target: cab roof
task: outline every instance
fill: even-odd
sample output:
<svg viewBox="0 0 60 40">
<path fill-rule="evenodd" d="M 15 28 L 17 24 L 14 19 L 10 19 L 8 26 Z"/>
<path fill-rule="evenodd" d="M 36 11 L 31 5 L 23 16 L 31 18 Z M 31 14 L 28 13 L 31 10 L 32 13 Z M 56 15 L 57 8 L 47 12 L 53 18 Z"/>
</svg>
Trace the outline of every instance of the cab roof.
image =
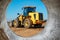
<svg viewBox="0 0 60 40">
<path fill-rule="evenodd" d="M 33 6 L 25 6 L 27 7 L 22 7 L 25 8 L 37 8 Z"/>
</svg>

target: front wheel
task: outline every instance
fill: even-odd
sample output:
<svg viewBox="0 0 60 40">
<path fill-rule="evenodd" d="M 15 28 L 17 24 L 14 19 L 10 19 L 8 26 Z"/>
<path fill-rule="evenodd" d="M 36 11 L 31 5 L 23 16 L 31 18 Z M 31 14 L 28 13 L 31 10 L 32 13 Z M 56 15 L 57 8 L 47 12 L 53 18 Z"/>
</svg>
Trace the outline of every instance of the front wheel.
<svg viewBox="0 0 60 40">
<path fill-rule="evenodd" d="M 32 25 L 32 23 L 30 19 L 25 19 L 24 22 L 24 27 L 27 28 L 31 27 Z"/>
</svg>

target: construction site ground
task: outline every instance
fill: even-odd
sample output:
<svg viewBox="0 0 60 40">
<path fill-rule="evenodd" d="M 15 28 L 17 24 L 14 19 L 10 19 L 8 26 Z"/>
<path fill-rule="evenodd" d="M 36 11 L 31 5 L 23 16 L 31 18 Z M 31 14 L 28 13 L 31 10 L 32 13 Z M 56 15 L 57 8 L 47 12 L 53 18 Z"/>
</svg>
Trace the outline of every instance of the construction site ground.
<svg viewBox="0 0 60 40">
<path fill-rule="evenodd" d="M 37 34 L 43 30 L 45 28 L 27 28 L 29 29 L 23 28 L 17 28 L 11 27 L 11 29 L 14 33 L 15 31 L 15 34 L 20 36 L 23 37 L 28 37 L 33 36 Z"/>
</svg>

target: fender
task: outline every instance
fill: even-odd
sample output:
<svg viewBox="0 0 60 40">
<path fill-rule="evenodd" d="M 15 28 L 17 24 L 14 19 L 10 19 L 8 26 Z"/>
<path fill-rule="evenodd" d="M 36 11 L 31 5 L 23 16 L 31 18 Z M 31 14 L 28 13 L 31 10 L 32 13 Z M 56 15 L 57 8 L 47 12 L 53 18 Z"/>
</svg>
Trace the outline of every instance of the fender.
<svg viewBox="0 0 60 40">
<path fill-rule="evenodd" d="M 28 38 L 24 38 L 16 35 L 16 34 L 12 32 L 13 31 L 9 29 L 11 28 L 9 28 L 6 20 L 6 13 L 5 13 L 7 5 L 10 3 L 10 0 L 0 0 L 0 40 L 60 40 L 60 0 L 42 0 L 44 3 L 48 11 L 48 19 L 47 24 L 43 31 L 40 33 L 34 36 Z"/>
</svg>

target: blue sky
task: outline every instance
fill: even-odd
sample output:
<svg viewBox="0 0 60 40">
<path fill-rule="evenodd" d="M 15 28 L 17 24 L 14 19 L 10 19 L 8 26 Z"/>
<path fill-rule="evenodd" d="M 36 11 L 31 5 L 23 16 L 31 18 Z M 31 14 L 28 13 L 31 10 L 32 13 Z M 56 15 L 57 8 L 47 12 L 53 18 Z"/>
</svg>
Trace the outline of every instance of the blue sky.
<svg viewBox="0 0 60 40">
<path fill-rule="evenodd" d="M 44 17 L 44 20 L 47 19 L 47 14 L 48 14 L 45 6 L 42 2 L 41 0 L 11 0 L 11 1 L 6 10 L 6 15 L 7 13 L 6 17 L 8 21 L 15 19 L 17 17 L 18 17 L 17 13 L 18 13 L 22 14 L 23 12 L 22 8 L 26 6 L 36 6 L 36 11 L 42 13 L 43 13 Z"/>
</svg>

